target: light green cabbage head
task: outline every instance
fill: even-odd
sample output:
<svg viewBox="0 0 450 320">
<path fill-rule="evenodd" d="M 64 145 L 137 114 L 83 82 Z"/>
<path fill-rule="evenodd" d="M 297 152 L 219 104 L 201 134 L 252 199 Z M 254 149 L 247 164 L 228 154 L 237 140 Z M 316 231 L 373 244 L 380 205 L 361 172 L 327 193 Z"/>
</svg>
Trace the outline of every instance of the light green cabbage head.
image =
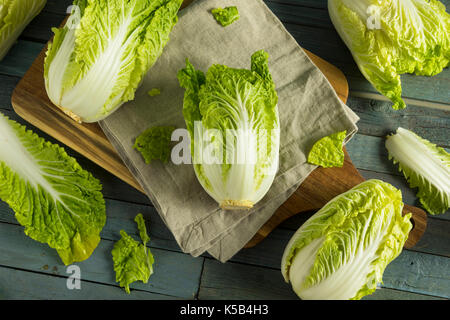
<svg viewBox="0 0 450 320">
<path fill-rule="evenodd" d="M 378 283 L 382 282 L 382 276 L 386 266 L 400 254 L 404 244 L 412 227 L 410 220 L 411 214 L 402 216 L 403 205 L 401 192 L 389 184 L 378 180 L 368 180 L 333 199 L 301 226 L 291 239 L 286 248 L 282 260 L 281 271 L 286 281 L 291 283 L 294 290 L 299 297 L 303 299 L 323 300 L 327 299 L 334 300 L 360 299 L 364 296 L 373 293 L 376 289 Z"/>
<path fill-rule="evenodd" d="M 195 172 L 203 188 L 225 209 L 235 209 L 250 208 L 264 197 L 272 184 L 278 167 L 280 136 L 280 127 L 277 104 L 278 98 L 268 65 L 268 54 L 264 51 L 258 51 L 251 56 L 251 70 L 230 68 L 223 65 L 213 65 L 205 75 L 196 69 L 187 60 L 187 66 L 178 75 L 181 86 L 186 88 L 183 113 L 191 139 L 191 146 Z"/>
<path fill-rule="evenodd" d="M 169 35 L 177 20 L 177 14 L 183 0 L 76 0 L 70 17 L 64 27 L 54 30 L 55 36 L 47 51 L 44 70 L 46 88 L 50 100 L 77 121 L 86 122 L 95 122 L 104 119 L 127 101 L 134 99 L 135 91 L 141 83 L 144 76 L 162 53 L 164 47 L 169 39 Z"/>
<path fill-rule="evenodd" d="M 28 24 L 37 16 L 44 7 L 46 3 L 46 0 L 0 0 L 0 62 L 4 57 Z"/>
<path fill-rule="evenodd" d="M 329 14 L 334 25 L 339 34 L 351 52 L 361 72 L 372 85 L 382 94 L 392 101 L 394 109 L 400 109 L 406 106 L 401 97 L 402 93 L 400 75 L 407 73 L 428 76 L 436 75 L 449 65 L 450 59 L 450 16 L 446 11 L 445 6 L 437 0 L 328 0 Z"/>
</svg>

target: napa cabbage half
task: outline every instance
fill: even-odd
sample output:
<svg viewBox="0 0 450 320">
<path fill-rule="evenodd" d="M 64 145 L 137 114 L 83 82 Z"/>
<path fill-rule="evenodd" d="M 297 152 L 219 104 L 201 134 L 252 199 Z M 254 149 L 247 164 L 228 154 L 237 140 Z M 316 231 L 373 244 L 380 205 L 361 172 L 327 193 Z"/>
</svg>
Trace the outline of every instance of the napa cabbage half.
<svg viewBox="0 0 450 320">
<path fill-rule="evenodd" d="M 116 110 L 124 103 L 133 99 L 136 91 L 146 73 L 159 57 L 169 39 L 169 35 L 177 20 L 177 16 L 182 0 L 75 0 L 72 13 L 64 27 L 54 30 L 55 36 L 48 49 L 44 70 L 46 90 L 51 101 L 75 120 L 81 122 L 94 122 L 102 120 Z"/>
<path fill-rule="evenodd" d="M 27 25 L 39 14 L 46 4 L 46 0 L 0 0 L 0 61 L 3 59 Z"/>
<path fill-rule="evenodd" d="M 178 73 L 180 85 L 186 89 L 184 100 L 183 113 L 191 139 L 191 150 L 196 174 L 203 188 L 225 209 L 237 209 L 250 208 L 264 197 L 271 186 L 278 168 L 280 139 L 280 125 L 278 111 L 278 98 L 268 65 L 268 54 L 261 50 L 253 54 L 251 60 L 251 69 L 236 69 L 221 65 L 213 65 L 206 74 L 194 68 L 187 60 L 187 67 Z"/>
<path fill-rule="evenodd" d="M 432 76 L 441 72 L 450 62 L 450 16 L 446 11 L 445 6 L 437 0 L 328 0 L 329 14 L 334 25 L 342 39 L 350 50 L 361 72 L 372 85 L 382 94 L 392 101 L 394 109 L 400 109 L 406 106 L 401 97 L 402 91 L 400 75 L 406 73 L 427 76 Z"/>
</svg>

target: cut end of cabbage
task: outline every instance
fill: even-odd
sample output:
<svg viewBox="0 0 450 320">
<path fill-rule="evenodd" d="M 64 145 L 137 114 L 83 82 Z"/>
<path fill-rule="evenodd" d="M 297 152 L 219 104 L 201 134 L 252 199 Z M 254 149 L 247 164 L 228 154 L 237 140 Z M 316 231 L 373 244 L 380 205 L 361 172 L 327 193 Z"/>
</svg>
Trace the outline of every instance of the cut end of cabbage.
<svg viewBox="0 0 450 320">
<path fill-rule="evenodd" d="M 225 210 L 247 210 L 251 209 L 254 205 L 255 204 L 251 201 L 245 200 L 237 200 L 239 201 L 233 200 L 225 200 L 220 203 L 220 207 Z"/>
</svg>

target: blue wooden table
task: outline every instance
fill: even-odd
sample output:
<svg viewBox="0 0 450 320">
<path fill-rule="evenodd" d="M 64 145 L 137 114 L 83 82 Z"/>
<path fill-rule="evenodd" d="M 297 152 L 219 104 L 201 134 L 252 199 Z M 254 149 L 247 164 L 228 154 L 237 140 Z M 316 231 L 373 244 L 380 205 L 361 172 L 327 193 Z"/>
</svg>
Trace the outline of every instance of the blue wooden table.
<svg viewBox="0 0 450 320">
<path fill-rule="evenodd" d="M 15 219 L 13 213 L 5 203 L 0 202 L 0 299 L 297 299 L 289 285 L 285 284 L 280 273 L 280 260 L 285 246 L 295 230 L 306 220 L 307 216 L 297 216 L 286 222 L 255 248 L 242 251 L 226 264 L 220 263 L 206 255 L 196 259 L 181 252 L 174 239 L 147 198 L 93 163 L 72 151 L 67 150 L 85 168 L 102 181 L 107 205 L 107 223 L 103 230 L 101 243 L 89 260 L 78 264 L 81 271 L 81 290 L 69 290 L 66 285 L 68 274 L 56 251 L 27 237 Z M 409 105 L 406 110 L 392 111 L 389 102 L 384 101 L 361 75 L 348 51 L 336 33 L 330 21 L 325 0 L 265 0 L 268 5 L 302 46 L 341 68 L 349 80 L 351 95 L 347 104 L 360 116 L 359 132 L 347 147 L 354 163 L 364 177 L 383 179 L 401 189 L 406 203 L 418 205 L 414 190 L 409 189 L 402 176 L 388 159 L 384 144 L 385 136 L 400 126 L 411 129 L 420 135 L 448 149 L 450 144 L 450 69 L 433 78 L 403 76 L 404 93 Z M 383 287 L 365 299 L 441 299 L 450 297 L 450 212 L 437 216 L 429 216 L 427 230 L 421 241 L 412 250 L 406 250 L 385 270 Z M 13 119 L 25 124 L 14 112 L 10 102 L 13 89 L 52 35 L 50 28 L 61 24 L 71 0 L 49 0 L 45 9 L 27 28 L 9 54 L 0 64 L 0 111 Z M 116 284 L 110 252 L 122 229 L 138 237 L 133 219 L 140 211 L 149 222 L 151 239 L 150 246 L 156 260 L 155 271 L 148 284 L 132 284 L 132 294 L 128 295 Z M 27 126 L 52 142 L 56 142 L 40 130 Z M 450 9 L 450 0 L 444 0 L 445 5 Z"/>
</svg>

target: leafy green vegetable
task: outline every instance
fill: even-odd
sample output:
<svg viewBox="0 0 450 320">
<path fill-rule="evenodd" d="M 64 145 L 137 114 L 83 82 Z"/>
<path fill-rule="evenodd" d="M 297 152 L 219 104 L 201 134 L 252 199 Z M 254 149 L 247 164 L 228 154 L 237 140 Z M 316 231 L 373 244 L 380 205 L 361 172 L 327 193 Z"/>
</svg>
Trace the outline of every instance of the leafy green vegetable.
<svg viewBox="0 0 450 320">
<path fill-rule="evenodd" d="M 0 0 L 0 61 L 3 59 L 25 28 L 41 11 L 46 4 L 46 0 Z"/>
<path fill-rule="evenodd" d="M 149 278 L 153 272 L 153 267 L 154 259 L 152 254 L 146 246 L 146 244 L 150 239 L 147 232 L 142 214 L 138 214 L 135 218 L 143 244 L 141 244 L 128 235 L 125 231 L 121 230 L 121 239 L 115 243 L 112 253 L 114 265 L 114 269 L 116 273 L 116 282 L 119 282 L 121 287 L 124 287 L 127 293 L 130 294 L 130 290 L 129 285 L 134 282 L 139 280 L 144 283 L 148 283 Z"/>
<path fill-rule="evenodd" d="M 221 8 L 217 8 L 212 10 L 212 13 L 214 17 L 221 25 L 225 27 L 231 24 L 239 19 L 240 17 L 238 10 L 236 6 L 229 6 L 231 7 Z"/>
<path fill-rule="evenodd" d="M 413 73 L 418 75 L 431 76 L 438 74 L 450 64 L 450 16 L 446 11 L 445 6 L 437 0 L 329 0 L 328 4 L 331 20 L 343 40 L 352 53 L 355 60 L 361 72 L 372 85 L 382 94 L 392 101 L 394 109 L 400 109 L 406 106 L 401 97 L 402 92 L 400 74 Z"/>
<path fill-rule="evenodd" d="M 161 93 L 160 89 L 156 88 L 151 89 L 149 92 L 148 90 L 148 95 L 151 97 L 156 96 L 161 94 Z"/>
<path fill-rule="evenodd" d="M 342 167 L 344 163 L 344 158 L 343 143 L 346 137 L 346 131 L 342 131 L 323 138 L 316 142 L 312 148 L 308 156 L 308 163 L 321 166 L 325 168 L 334 167 Z"/>
<path fill-rule="evenodd" d="M 15 217 L 21 225 L 25 227 L 25 234 L 36 240 L 56 249 L 63 262 L 67 265 L 87 259 L 97 246 L 100 240 L 100 233 L 106 221 L 105 203 L 101 191 L 101 185 L 91 174 L 83 170 L 75 160 L 67 155 L 63 149 L 58 146 L 46 141 L 17 123 L 8 119 L 0 113 L 0 199 L 8 203 L 15 213 Z"/>
<path fill-rule="evenodd" d="M 154 127 L 150 128 L 145 131 L 136 139 L 134 147 L 136 149 L 141 153 L 144 158 L 146 163 L 149 164 L 154 160 L 160 160 L 165 163 L 169 161 L 171 153 L 171 136 L 176 127 L 167 126 L 163 127 Z"/>
<path fill-rule="evenodd" d="M 144 76 L 162 53 L 171 31 L 177 21 L 177 13 L 183 0 L 126 0 L 75 0 L 71 18 L 63 28 L 52 30 L 56 33 L 53 42 L 49 45 L 44 70 L 46 89 L 51 101 L 77 121 L 94 122 L 104 119 L 127 101 L 134 99 L 135 91 L 141 83 Z"/>
<path fill-rule="evenodd" d="M 373 293 L 376 289 L 377 283 L 382 282 L 382 276 L 386 266 L 400 254 L 404 244 L 412 227 L 410 220 L 411 214 L 402 216 L 403 205 L 401 192 L 389 184 L 378 180 L 368 180 L 333 199 L 301 226 L 291 239 L 286 248 L 282 260 L 282 273 L 286 281 L 290 281 L 295 292 L 301 299 L 343 299 L 360 299 L 364 296 Z"/>
<path fill-rule="evenodd" d="M 201 71 L 197 71 L 188 61 L 185 69 L 181 70 L 178 75 L 180 85 L 186 89 L 184 100 L 183 113 L 191 139 L 191 150 L 196 176 L 207 193 L 225 209 L 238 209 L 249 208 L 262 199 L 272 184 L 278 167 L 280 138 L 280 132 L 277 102 L 278 98 L 268 65 L 268 54 L 262 50 L 252 54 L 251 70 L 235 69 L 220 65 L 213 65 L 205 76 Z"/>
<path fill-rule="evenodd" d="M 411 188 L 418 188 L 417 196 L 425 209 L 431 214 L 437 214 L 444 213 L 450 208 L 450 154 L 443 149 L 428 141 L 420 137 L 411 131 L 402 128 L 398 128 L 397 133 L 387 137 L 386 143 L 386 147 L 389 152 L 389 158 L 393 160 L 395 164 L 399 163 L 399 169 L 404 175 L 408 181 Z"/>
</svg>

